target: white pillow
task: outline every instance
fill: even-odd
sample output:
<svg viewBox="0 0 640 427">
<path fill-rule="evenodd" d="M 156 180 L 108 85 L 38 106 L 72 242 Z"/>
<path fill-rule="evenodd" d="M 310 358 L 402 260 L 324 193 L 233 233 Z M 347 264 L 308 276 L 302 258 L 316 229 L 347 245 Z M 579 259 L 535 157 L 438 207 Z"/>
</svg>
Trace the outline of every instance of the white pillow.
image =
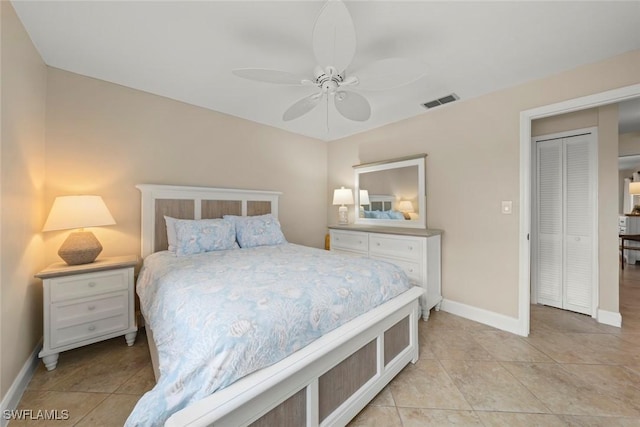
<svg viewBox="0 0 640 427">
<path fill-rule="evenodd" d="M 167 235 L 168 247 L 168 252 L 176 253 L 176 249 L 177 241 L 175 225 L 177 219 L 165 215 L 164 217 L 166 224 Z"/>
</svg>

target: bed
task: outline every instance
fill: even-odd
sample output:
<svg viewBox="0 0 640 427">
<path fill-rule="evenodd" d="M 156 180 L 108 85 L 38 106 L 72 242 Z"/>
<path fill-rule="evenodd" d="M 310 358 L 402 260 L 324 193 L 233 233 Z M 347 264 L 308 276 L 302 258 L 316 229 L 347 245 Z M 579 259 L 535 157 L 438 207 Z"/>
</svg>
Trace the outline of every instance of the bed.
<svg viewBox="0 0 640 427">
<path fill-rule="evenodd" d="M 329 331 L 323 331 L 309 342 L 295 343 L 293 352 L 277 362 L 268 361 L 266 366 L 237 380 L 233 379 L 212 394 L 199 397 L 171 415 L 164 424 L 170 426 L 243 426 L 313 426 L 344 425 L 354 416 L 409 362 L 415 362 L 418 357 L 418 342 L 417 324 L 419 317 L 418 299 L 423 292 L 422 288 L 413 287 L 406 290 L 396 290 L 393 298 Z M 279 193 L 275 192 L 155 185 L 138 185 L 142 195 L 142 256 L 171 272 L 178 271 L 178 267 L 165 265 L 164 252 L 168 245 L 164 216 L 191 219 L 219 218 L 228 215 L 259 218 L 270 215 L 277 219 Z M 298 260 L 307 257 L 334 257 L 317 250 L 284 243 L 280 246 L 224 251 L 218 253 L 193 256 L 193 260 L 208 257 L 227 257 L 219 265 L 235 266 L 234 261 L 249 264 L 241 258 L 253 251 L 255 256 L 276 260 L 277 253 L 295 265 L 295 270 L 304 270 L 308 264 Z M 159 328 L 160 337 L 154 337 L 158 321 L 146 319 L 147 335 L 158 385 L 171 374 L 166 361 L 167 333 Z M 345 264 L 331 269 L 351 268 L 367 260 L 355 258 L 347 262 L 334 259 Z M 378 280 L 392 282 L 373 264 L 369 268 Z M 238 323 L 239 333 L 250 327 L 259 327 L 260 323 Z M 198 267 L 204 278 L 209 267 Z M 158 338 L 164 359 L 159 361 Z M 174 340 L 177 346 L 186 346 L 178 337 Z M 197 346 L 200 340 L 193 340 L 193 346 Z M 204 302 L 204 297 L 199 297 L 197 303 Z M 130 425 L 145 425 L 134 421 Z"/>
</svg>

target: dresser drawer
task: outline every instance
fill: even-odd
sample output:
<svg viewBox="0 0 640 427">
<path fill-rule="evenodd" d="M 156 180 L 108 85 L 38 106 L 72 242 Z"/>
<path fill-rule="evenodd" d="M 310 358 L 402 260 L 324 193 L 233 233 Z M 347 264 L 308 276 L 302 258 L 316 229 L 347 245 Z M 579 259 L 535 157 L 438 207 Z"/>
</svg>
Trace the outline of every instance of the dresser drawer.
<svg viewBox="0 0 640 427">
<path fill-rule="evenodd" d="M 366 233 L 339 231 L 331 230 L 331 249 L 353 251 L 365 254 L 367 253 L 369 246 L 369 239 Z"/>
<path fill-rule="evenodd" d="M 65 328 L 80 324 L 116 316 L 128 313 L 128 292 L 124 291 L 113 294 L 105 294 L 99 297 L 95 297 L 81 302 L 65 303 L 60 303 L 52 304 L 51 309 L 51 315 L 52 325 L 56 328 Z"/>
<path fill-rule="evenodd" d="M 120 315 L 67 327 L 60 327 L 56 328 L 51 331 L 51 348 L 61 347 L 65 345 L 79 342 L 103 335 L 127 329 L 129 320 L 127 312 Z"/>
<path fill-rule="evenodd" d="M 422 248 L 422 242 L 415 238 L 400 236 L 393 236 L 377 234 L 371 234 L 369 238 L 369 248 L 371 256 L 378 256 L 398 258 L 410 261 L 421 262 L 423 257 Z"/>
<path fill-rule="evenodd" d="M 128 289 L 129 269 L 121 269 L 109 271 L 83 274 L 51 279 L 51 301 L 55 302 L 101 294 L 115 291 Z"/>
<path fill-rule="evenodd" d="M 392 259 L 384 257 L 374 256 L 370 258 L 382 260 L 396 265 L 402 269 L 406 274 L 411 282 L 414 284 L 420 285 L 424 283 L 421 265 L 417 263 L 396 259 Z"/>
</svg>

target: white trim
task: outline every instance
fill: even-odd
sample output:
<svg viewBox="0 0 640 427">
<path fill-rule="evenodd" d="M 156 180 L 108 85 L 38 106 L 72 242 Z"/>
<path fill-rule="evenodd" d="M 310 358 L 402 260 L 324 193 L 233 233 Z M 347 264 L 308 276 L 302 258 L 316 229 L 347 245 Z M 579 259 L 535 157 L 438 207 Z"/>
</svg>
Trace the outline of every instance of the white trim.
<svg viewBox="0 0 640 427">
<path fill-rule="evenodd" d="M 471 320 L 500 329 L 512 333 L 518 334 L 519 326 L 518 319 L 494 312 L 443 298 L 440 310 Z"/>
<path fill-rule="evenodd" d="M 620 328 L 622 325 L 622 315 L 618 312 L 614 312 L 598 309 L 597 312 L 597 321 L 600 323 Z"/>
<path fill-rule="evenodd" d="M 34 374 L 39 362 L 38 354 L 42 347 L 43 341 L 41 338 L 40 340 L 25 362 L 23 366 L 7 392 L 2 400 L 0 404 L 0 414 L 1 418 L 0 427 L 6 427 L 10 420 L 4 418 L 4 411 L 10 411 L 16 409 L 26 389 Z"/>
<path fill-rule="evenodd" d="M 520 203 L 519 234 L 519 283 L 518 287 L 519 301 L 518 329 L 516 333 L 523 336 L 528 336 L 530 327 L 530 247 L 528 237 L 531 221 L 531 121 L 537 119 L 585 109 L 619 102 L 640 96 L 640 84 L 628 86 L 553 104 L 522 111 L 520 115 Z"/>
</svg>

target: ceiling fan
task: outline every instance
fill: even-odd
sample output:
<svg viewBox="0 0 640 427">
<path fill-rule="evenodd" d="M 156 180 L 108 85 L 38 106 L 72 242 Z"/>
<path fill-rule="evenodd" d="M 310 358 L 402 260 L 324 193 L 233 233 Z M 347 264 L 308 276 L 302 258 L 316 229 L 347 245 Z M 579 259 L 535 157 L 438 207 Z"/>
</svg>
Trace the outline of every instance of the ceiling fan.
<svg viewBox="0 0 640 427">
<path fill-rule="evenodd" d="M 356 48 L 356 40 L 355 29 L 349 11 L 343 2 L 338 0 L 329 0 L 323 7 L 315 23 L 312 36 L 313 48 L 317 64 L 310 79 L 285 71 L 255 68 L 236 69 L 231 72 L 237 76 L 247 79 L 275 84 L 316 86 L 319 91 L 303 98 L 291 105 L 283 114 L 283 121 L 294 120 L 313 110 L 325 98 L 328 110 L 329 98 L 333 97 L 336 109 L 345 118 L 356 121 L 367 121 L 371 115 L 371 107 L 369 101 L 363 96 L 351 90 L 344 89 L 350 87 L 371 90 L 384 90 L 396 88 L 413 82 L 425 74 L 424 68 L 414 61 L 404 58 L 389 58 L 373 62 L 352 74 L 346 72 L 354 56 Z"/>
</svg>

